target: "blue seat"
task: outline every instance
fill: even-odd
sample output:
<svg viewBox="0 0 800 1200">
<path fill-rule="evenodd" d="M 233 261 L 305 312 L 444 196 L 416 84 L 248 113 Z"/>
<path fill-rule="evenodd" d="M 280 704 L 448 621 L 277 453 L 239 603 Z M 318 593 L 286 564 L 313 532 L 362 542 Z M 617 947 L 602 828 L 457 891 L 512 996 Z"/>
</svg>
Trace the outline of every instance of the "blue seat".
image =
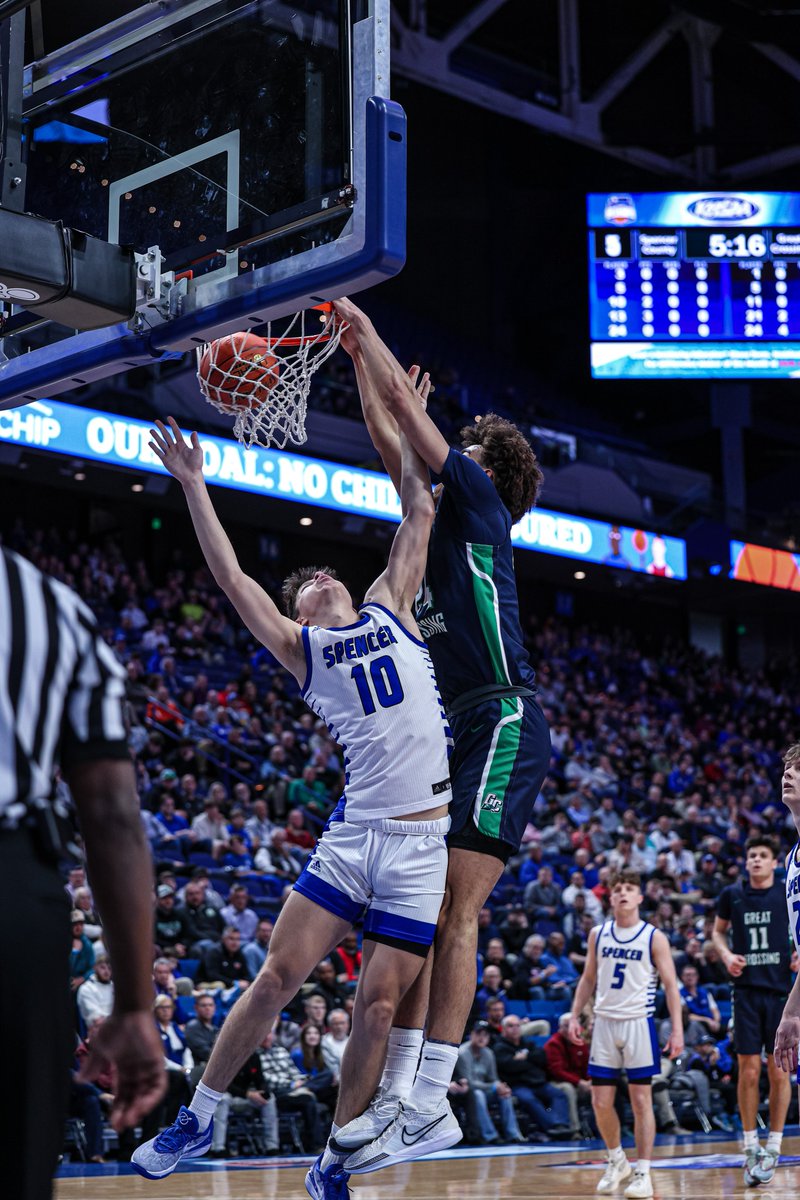
<svg viewBox="0 0 800 1200">
<path fill-rule="evenodd" d="M 209 854 L 201 851 L 191 850 L 188 855 L 188 862 L 193 866 L 201 866 L 210 870 L 216 866 L 216 860 Z"/>
<path fill-rule="evenodd" d="M 195 980 L 199 968 L 200 960 L 187 958 L 180 961 L 179 966 L 181 975 Z"/>
</svg>

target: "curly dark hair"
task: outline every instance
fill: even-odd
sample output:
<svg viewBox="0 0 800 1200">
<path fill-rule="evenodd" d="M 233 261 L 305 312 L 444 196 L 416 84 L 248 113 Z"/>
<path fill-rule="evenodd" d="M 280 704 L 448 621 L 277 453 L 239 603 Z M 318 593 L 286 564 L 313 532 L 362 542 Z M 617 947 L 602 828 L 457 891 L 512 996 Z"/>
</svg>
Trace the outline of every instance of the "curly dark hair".
<svg viewBox="0 0 800 1200">
<path fill-rule="evenodd" d="M 328 566 L 307 566 L 296 570 L 286 577 L 282 586 L 282 599 L 286 613 L 293 620 L 296 616 L 296 601 L 299 590 L 305 583 L 311 580 L 318 571 L 323 572 L 338 581 L 339 577 L 335 569 Z"/>
<path fill-rule="evenodd" d="M 773 858 L 778 859 L 780 852 L 780 843 L 778 838 L 768 833 L 754 833 L 747 838 L 744 848 L 746 854 L 751 848 L 764 847 L 772 854 Z"/>
<path fill-rule="evenodd" d="M 542 486 L 544 477 L 534 452 L 524 435 L 514 424 L 494 413 L 488 413 L 474 424 L 461 430 L 462 447 L 477 445 L 482 449 L 481 466 L 493 471 L 494 483 L 500 497 L 510 513 L 515 524 L 534 506 Z"/>
</svg>

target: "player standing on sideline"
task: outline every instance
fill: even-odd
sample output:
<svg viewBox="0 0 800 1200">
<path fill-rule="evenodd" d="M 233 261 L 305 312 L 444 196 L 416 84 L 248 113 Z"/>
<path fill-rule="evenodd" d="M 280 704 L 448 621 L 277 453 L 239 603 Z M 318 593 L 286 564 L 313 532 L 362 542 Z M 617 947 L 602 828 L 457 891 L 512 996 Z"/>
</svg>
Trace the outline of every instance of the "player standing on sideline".
<svg viewBox="0 0 800 1200">
<path fill-rule="evenodd" d="M 607 1147 L 608 1163 L 595 1191 L 607 1195 L 631 1175 L 631 1166 L 621 1146 L 620 1124 L 614 1105 L 618 1078 L 622 1070 L 626 1071 L 634 1120 L 637 1163 L 624 1194 L 630 1199 L 654 1196 L 650 1168 L 655 1135 L 655 1118 L 652 1100 L 652 1077 L 660 1073 L 660 1053 L 654 1018 L 658 974 L 662 980 L 671 1022 L 671 1034 L 665 1052 L 675 1059 L 684 1049 L 681 999 L 669 943 L 664 933 L 640 918 L 639 907 L 643 898 L 638 873 L 625 869 L 611 875 L 609 882 L 613 919 L 593 928 L 588 937 L 586 964 L 574 996 L 570 1015 L 569 1036 L 577 1039 L 581 1034 L 580 1016 L 596 990 L 589 1070 L 592 1086 L 592 1100 L 597 1126 Z"/>
<path fill-rule="evenodd" d="M 6 1082 L 0 1093 L 0 1157 L 3 1195 L 15 1200 L 49 1200 L 67 1113 L 70 1065 L 75 1053 L 74 1007 L 69 998 L 70 907 L 57 864 L 67 856 L 56 804 L 55 772 L 59 766 L 71 790 L 79 816 L 90 880 L 114 969 L 114 1009 L 94 1037 L 80 1075 L 87 1081 L 114 1066 L 117 1075 L 111 1121 L 117 1130 L 137 1124 L 161 1098 L 166 1086 L 163 1051 L 152 1017 L 152 865 L 142 826 L 123 713 L 125 673 L 104 641 L 90 610 L 68 587 L 44 575 L 26 560 L 0 547 L 0 897 L 5 911 L 16 916 L 6 922 L 3 938 L 4 965 L 0 973 L 0 1026 Z"/>
<path fill-rule="evenodd" d="M 266 592 L 241 570 L 231 544 L 214 511 L 203 477 L 203 454 L 196 433 L 188 446 L 172 417 L 170 430 L 159 421 L 151 445 L 169 471 L 181 482 L 204 556 L 215 578 L 251 631 L 298 680 L 306 703 L 326 723 L 345 751 L 346 791 L 277 920 L 265 963 L 224 1023 L 189 1109 L 182 1108 L 172 1126 L 133 1152 L 132 1165 L 147 1178 L 164 1178 L 183 1157 L 201 1157 L 211 1147 L 213 1114 L 227 1086 L 309 974 L 365 913 L 365 947 L 353 1018 L 353 1030 L 342 1064 L 335 1130 L 363 1111 L 378 1084 L 396 1005 L 422 969 L 434 936 L 446 878 L 450 788 L 446 722 L 430 658 L 410 611 L 423 573 L 434 509 L 427 468 L 404 438 L 402 450 L 402 522 L 394 538 L 386 571 L 372 584 L 358 613 L 347 590 L 328 569 L 305 568 L 283 584 L 288 617 L 282 615 Z M 305 1187 L 316 1200 L 345 1200 L 348 1176 L 329 1147 L 309 1171 Z M 442 1149 L 459 1139 L 448 1128 L 438 1140 Z M 428 384 L 424 377 L 417 402 L 424 400 Z"/>
<path fill-rule="evenodd" d="M 415 398 L 413 386 L 366 316 L 350 302 L 342 299 L 333 305 L 349 326 L 340 343 L 352 357 L 369 433 L 396 488 L 399 481 L 399 430 L 409 439 L 441 484 L 417 619 L 429 646 L 454 737 L 451 771 L 453 783 L 447 895 L 439 920 L 431 974 L 425 972 L 399 1009 L 380 1088 L 369 1110 L 336 1140 L 338 1145 L 363 1149 L 346 1160 L 347 1169 L 362 1172 L 418 1157 L 434 1149 L 441 1130 L 457 1124 L 448 1104 L 447 1092 L 474 994 L 478 914 L 519 845 L 550 760 L 551 746 L 546 721 L 535 696 L 534 675 L 522 640 L 510 530 L 534 504 L 543 479 L 535 455 L 520 429 L 492 414 L 462 433 L 465 450 L 452 449 Z M 422 1043 L 427 1014 L 427 1039 Z"/>
<path fill-rule="evenodd" d="M 738 1062 L 737 1100 L 742 1123 L 745 1155 L 744 1180 L 747 1187 L 770 1181 L 779 1158 L 784 1127 L 791 1096 L 791 1081 L 774 1060 L 775 1038 L 790 987 L 790 943 L 783 883 L 775 879 L 779 846 L 776 839 L 766 834 L 753 834 L 745 843 L 747 881 L 742 880 L 720 892 L 712 939 L 734 982 L 733 993 L 734 1040 Z M 759 1147 L 757 1127 L 762 1050 L 766 1050 L 769 1084 L 770 1127 L 765 1150 Z"/>
<path fill-rule="evenodd" d="M 784 1009 L 775 1039 L 774 1059 L 777 1066 L 791 1078 L 798 1068 L 798 1048 L 800 1044 L 800 973 L 796 978 Z M 798 841 L 786 859 L 786 883 L 785 890 L 789 924 L 796 950 L 800 953 L 800 841 Z M 794 743 L 787 751 L 784 758 L 784 770 L 782 784 L 782 799 L 792 815 L 797 832 L 800 838 L 800 743 Z M 777 1164 L 779 1156 L 765 1153 L 758 1165 L 759 1175 L 766 1175 L 765 1182 L 773 1177 L 769 1173 Z"/>
</svg>

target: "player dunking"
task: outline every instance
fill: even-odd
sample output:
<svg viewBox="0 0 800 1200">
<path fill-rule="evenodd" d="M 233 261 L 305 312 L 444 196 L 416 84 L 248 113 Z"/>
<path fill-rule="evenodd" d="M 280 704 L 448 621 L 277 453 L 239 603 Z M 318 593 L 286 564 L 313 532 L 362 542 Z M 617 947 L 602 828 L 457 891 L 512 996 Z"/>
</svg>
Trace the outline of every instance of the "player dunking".
<svg viewBox="0 0 800 1200">
<path fill-rule="evenodd" d="M 775 1038 L 774 1060 L 777 1066 L 791 1078 L 798 1068 L 798 1047 L 800 1043 L 800 975 L 798 975 L 787 1000 Z M 785 892 L 789 924 L 796 950 L 800 953 L 800 840 L 793 847 L 786 861 L 786 883 Z M 784 770 L 782 784 L 782 800 L 791 813 L 799 838 L 800 834 L 800 743 L 794 743 L 787 751 L 784 758 Z M 771 1180 L 779 1155 L 765 1151 L 758 1165 L 759 1175 L 766 1175 L 765 1182 Z"/>
<path fill-rule="evenodd" d="M 634 1120 L 637 1163 L 624 1194 L 629 1198 L 653 1197 L 650 1165 L 655 1136 L 655 1119 L 652 1101 L 652 1077 L 660 1073 L 660 1051 L 653 1017 L 658 975 L 661 979 L 671 1021 L 671 1035 L 665 1051 L 674 1059 L 682 1053 L 684 1044 L 680 994 L 669 944 L 665 934 L 640 918 L 639 907 L 643 898 L 638 873 L 623 869 L 609 878 L 612 919 L 594 928 L 588 936 L 586 966 L 575 993 L 570 1016 L 570 1036 L 578 1038 L 581 1032 L 580 1016 L 592 995 L 596 995 L 589 1067 L 594 1114 L 608 1153 L 607 1165 L 595 1191 L 607 1195 L 631 1175 L 632 1168 L 621 1146 L 620 1126 L 614 1105 L 617 1082 L 622 1070 L 626 1071 Z"/>
<path fill-rule="evenodd" d="M 770 1181 L 777 1165 L 791 1093 L 790 1080 L 774 1060 L 776 1034 L 790 987 L 790 943 L 783 883 L 776 880 L 778 840 L 766 834 L 753 834 L 745 843 L 747 880 L 742 880 L 720 892 L 712 939 L 734 982 L 734 1039 L 738 1062 L 737 1098 L 743 1131 L 745 1157 L 744 1178 L 747 1187 Z M 765 1149 L 759 1148 L 757 1119 L 762 1062 L 762 1051 L 766 1051 L 769 1083 L 770 1128 Z"/>
<path fill-rule="evenodd" d="M 282 616 L 266 592 L 240 569 L 233 549 L 213 509 L 202 475 L 203 454 L 195 433 L 188 446 L 172 418 L 169 429 L 159 421 L 151 445 L 169 471 L 181 482 L 204 556 L 216 580 L 250 630 L 299 681 L 306 703 L 327 723 L 345 751 L 346 792 L 277 920 L 265 965 L 225 1021 L 189 1109 L 181 1109 L 174 1124 L 133 1153 L 134 1168 L 151 1179 L 167 1176 L 182 1158 L 202 1156 L 211 1145 L 213 1112 L 228 1084 L 313 969 L 364 914 L 365 948 L 353 1019 L 353 1032 L 344 1057 L 334 1130 L 363 1111 L 378 1084 L 396 1005 L 420 972 L 432 942 L 445 885 L 447 814 L 450 793 L 446 722 L 427 649 L 420 639 L 410 608 L 421 580 L 434 511 L 427 467 L 403 439 L 401 494 L 404 517 L 394 539 L 386 570 L 370 588 L 359 611 L 331 570 L 308 568 L 292 575 L 283 587 L 289 617 Z M 348 1177 L 329 1148 L 307 1174 L 306 1189 L 317 1200 L 345 1200 Z M 448 1132 L 439 1145 L 453 1144 Z"/>
<path fill-rule="evenodd" d="M 399 483 L 399 430 L 409 439 L 441 484 L 422 594 L 415 613 L 429 647 L 453 732 L 451 827 L 446 901 L 440 917 L 431 977 L 422 976 L 399 1010 L 380 1089 L 368 1112 L 337 1136 L 337 1145 L 360 1149 L 345 1161 L 348 1170 L 365 1172 L 426 1154 L 447 1129 L 457 1141 L 459 1128 L 447 1101 L 447 1091 L 474 994 L 478 914 L 520 842 L 549 762 L 550 740 L 545 718 L 535 697 L 534 676 L 523 644 L 510 535 L 512 525 L 532 507 L 543 479 L 534 454 L 522 433 L 506 420 L 490 415 L 463 434 L 465 450 L 452 449 L 417 401 L 407 377 L 364 314 L 349 301 L 339 300 L 334 307 L 349 324 L 341 343 L 353 359 L 367 426 L 395 486 Z"/>
</svg>

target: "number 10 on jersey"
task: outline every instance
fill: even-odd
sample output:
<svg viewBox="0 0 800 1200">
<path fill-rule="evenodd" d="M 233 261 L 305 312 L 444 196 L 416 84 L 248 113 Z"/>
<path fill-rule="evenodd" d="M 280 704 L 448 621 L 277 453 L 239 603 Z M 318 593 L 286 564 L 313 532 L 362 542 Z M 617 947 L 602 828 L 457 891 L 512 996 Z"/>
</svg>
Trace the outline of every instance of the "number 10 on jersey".
<svg viewBox="0 0 800 1200">
<path fill-rule="evenodd" d="M 351 675 L 356 684 L 364 715 L 368 716 L 376 714 L 376 704 L 383 708 L 390 708 L 403 702 L 404 694 L 395 663 L 389 655 L 384 655 L 371 661 L 369 668 L 369 679 L 363 663 L 359 663 L 352 668 Z"/>
</svg>

